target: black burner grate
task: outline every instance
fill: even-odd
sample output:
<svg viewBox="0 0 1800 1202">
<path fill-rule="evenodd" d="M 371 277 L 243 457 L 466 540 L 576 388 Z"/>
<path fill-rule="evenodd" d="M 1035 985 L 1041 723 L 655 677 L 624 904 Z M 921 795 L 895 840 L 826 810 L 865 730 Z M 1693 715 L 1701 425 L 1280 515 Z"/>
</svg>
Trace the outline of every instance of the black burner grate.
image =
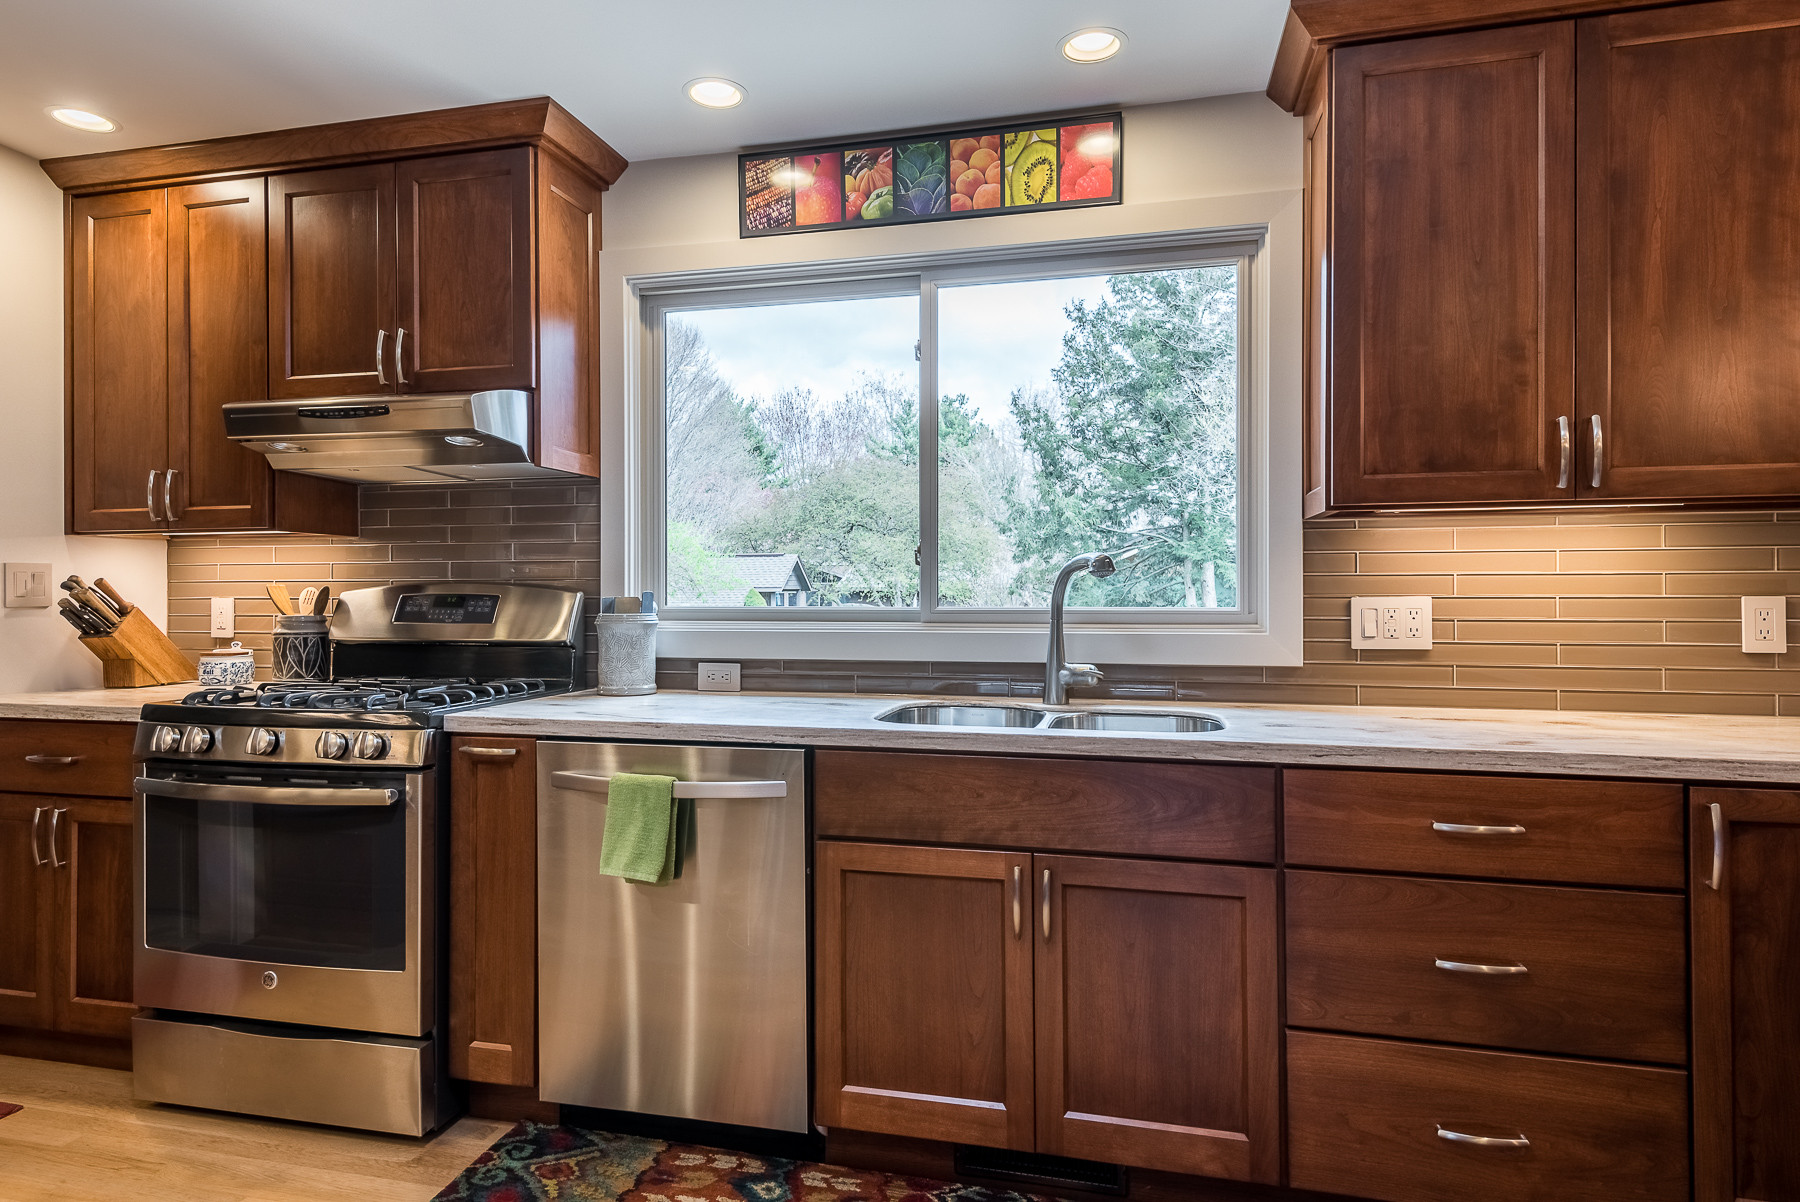
<svg viewBox="0 0 1800 1202">
<path fill-rule="evenodd" d="M 539 678 L 517 677 L 482 681 L 465 678 L 421 679 L 393 678 L 346 679 L 329 682 L 268 682 L 257 685 L 199 690 L 182 699 L 183 706 L 242 706 L 284 710 L 377 712 L 400 711 L 437 712 L 506 700 L 516 700 L 548 692 L 550 684 Z"/>
</svg>

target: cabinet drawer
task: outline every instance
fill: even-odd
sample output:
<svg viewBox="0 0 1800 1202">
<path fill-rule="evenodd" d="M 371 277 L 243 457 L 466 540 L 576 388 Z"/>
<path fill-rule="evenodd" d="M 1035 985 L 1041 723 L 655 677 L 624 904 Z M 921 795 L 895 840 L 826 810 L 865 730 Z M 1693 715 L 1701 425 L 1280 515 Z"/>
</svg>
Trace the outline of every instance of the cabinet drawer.
<svg viewBox="0 0 1800 1202">
<path fill-rule="evenodd" d="M 1682 898 L 1666 895 L 1296 871 L 1286 873 L 1288 1020 L 1292 1025 L 1380 1035 L 1675 1064 L 1686 1063 L 1686 949 Z M 1477 966 L 1526 969 L 1522 972 L 1471 972 Z"/>
<path fill-rule="evenodd" d="M 1288 1040 L 1290 1182 L 1297 1188 L 1403 1202 L 1683 1202 L 1688 1198 L 1687 1074 L 1681 1071 L 1427 1046 L 1352 1037 L 1293 1032 Z M 1529 1141 L 1527 1146 L 1485 1145 L 1448 1138 L 1448 1134 Z"/>
<path fill-rule="evenodd" d="M 822 837 L 935 844 L 987 845 L 1014 848 L 1272 863 L 1275 843 L 1274 770 L 1140 761 L 1055 760 L 1041 758 L 821 750 L 815 754 L 815 832 Z"/>
<path fill-rule="evenodd" d="M 1288 770 L 1283 779 L 1287 862 L 1298 865 L 1680 889 L 1685 879 L 1682 827 L 1683 789 L 1677 784 L 1320 770 Z"/>
<path fill-rule="evenodd" d="M 133 777 L 132 749 L 136 726 L 133 722 L 81 722 L 23 719 L 0 721 L 0 791 L 114 797 L 131 797 Z"/>
</svg>

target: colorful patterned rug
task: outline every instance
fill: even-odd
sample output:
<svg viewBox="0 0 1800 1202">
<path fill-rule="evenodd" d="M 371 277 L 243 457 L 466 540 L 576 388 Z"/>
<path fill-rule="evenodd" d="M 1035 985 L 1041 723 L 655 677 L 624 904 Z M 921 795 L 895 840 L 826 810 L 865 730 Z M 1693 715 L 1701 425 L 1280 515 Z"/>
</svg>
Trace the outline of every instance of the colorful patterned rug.
<svg viewBox="0 0 1800 1202">
<path fill-rule="evenodd" d="M 718 1202 L 1055 1202 L 1047 1196 L 961 1185 L 943 1181 L 745 1154 L 692 1145 L 521 1121 L 435 1197 L 434 1202 Z"/>
<path fill-rule="evenodd" d="M 21 1105 L 0 1102 L 0 1120 L 22 1109 Z"/>
</svg>

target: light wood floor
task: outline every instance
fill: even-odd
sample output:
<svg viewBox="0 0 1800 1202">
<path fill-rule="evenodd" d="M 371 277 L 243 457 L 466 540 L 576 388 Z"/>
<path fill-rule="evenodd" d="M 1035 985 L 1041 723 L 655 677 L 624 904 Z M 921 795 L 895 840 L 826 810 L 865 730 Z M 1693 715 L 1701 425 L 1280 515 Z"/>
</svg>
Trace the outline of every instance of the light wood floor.
<svg viewBox="0 0 1800 1202">
<path fill-rule="evenodd" d="M 466 1117 L 432 1138 L 409 1139 L 239 1117 L 132 1101 L 129 1073 L 0 1055 L 0 1100 L 24 1105 L 24 1110 L 0 1120 L 0 1202 L 383 1202 L 429 1199 L 509 1127 L 510 1123 Z"/>
</svg>

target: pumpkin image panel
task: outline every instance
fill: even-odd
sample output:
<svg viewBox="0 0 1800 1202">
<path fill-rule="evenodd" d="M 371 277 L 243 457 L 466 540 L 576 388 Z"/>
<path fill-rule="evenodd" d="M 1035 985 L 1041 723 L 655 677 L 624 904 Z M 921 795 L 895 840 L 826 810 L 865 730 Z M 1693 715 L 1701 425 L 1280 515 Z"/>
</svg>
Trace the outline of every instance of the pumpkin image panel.
<svg viewBox="0 0 1800 1202">
<path fill-rule="evenodd" d="M 893 216 L 894 150 L 892 145 L 845 151 L 843 164 L 845 201 L 845 220 L 852 222 L 878 221 Z"/>
</svg>

